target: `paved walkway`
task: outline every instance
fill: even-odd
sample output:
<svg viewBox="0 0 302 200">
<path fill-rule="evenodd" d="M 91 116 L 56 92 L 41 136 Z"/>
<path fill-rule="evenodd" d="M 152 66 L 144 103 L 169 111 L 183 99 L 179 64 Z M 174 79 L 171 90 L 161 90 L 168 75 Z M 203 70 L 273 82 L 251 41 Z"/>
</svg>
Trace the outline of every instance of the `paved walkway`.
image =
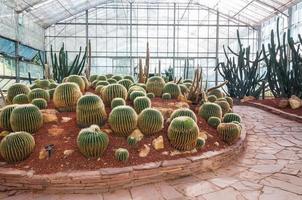
<svg viewBox="0 0 302 200">
<path fill-rule="evenodd" d="M 58 195 L 36 194 L 28 193 L 15 195 L 6 199 L 10 200 L 15 199 L 25 200 L 30 199 L 54 199 L 65 200 L 69 199 L 94 200 L 121 200 L 125 199 L 144 200 L 170 199 L 177 200 L 189 199 L 210 200 L 222 199 L 225 200 L 259 200 L 302 200 L 302 124 L 292 121 L 286 120 L 277 116 L 255 108 L 242 106 L 234 108 L 242 117 L 247 128 L 248 136 L 248 145 L 244 154 L 236 161 L 228 166 L 212 172 L 198 174 L 180 179 L 137 187 L 127 190 L 121 190 L 113 193 L 82 195 Z"/>
</svg>

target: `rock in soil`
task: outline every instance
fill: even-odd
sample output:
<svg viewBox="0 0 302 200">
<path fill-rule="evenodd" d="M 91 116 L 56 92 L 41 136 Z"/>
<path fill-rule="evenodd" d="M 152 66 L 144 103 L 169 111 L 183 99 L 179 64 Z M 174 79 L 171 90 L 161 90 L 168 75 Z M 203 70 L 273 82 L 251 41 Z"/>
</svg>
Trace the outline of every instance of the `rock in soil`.
<svg viewBox="0 0 302 200">
<path fill-rule="evenodd" d="M 289 103 L 290 102 L 286 99 L 281 99 L 279 102 L 278 107 L 280 108 L 284 108 L 288 107 Z"/>
<path fill-rule="evenodd" d="M 62 153 L 64 154 L 64 158 L 68 157 L 70 155 L 75 151 L 73 150 L 66 150 Z"/>
<path fill-rule="evenodd" d="M 39 154 L 39 158 L 40 160 L 44 159 L 48 156 L 48 152 L 44 149 L 41 149 L 43 150 L 40 150 Z"/>
<path fill-rule="evenodd" d="M 73 119 L 69 117 L 62 117 L 61 123 L 65 123 L 70 121 L 71 120 Z"/>
<path fill-rule="evenodd" d="M 200 137 L 206 140 L 208 136 L 208 133 L 205 131 L 200 131 L 198 135 L 198 137 Z"/>
<path fill-rule="evenodd" d="M 133 137 L 138 141 L 141 141 L 142 140 L 144 136 L 140 130 L 138 129 L 136 129 L 129 135 Z"/>
<path fill-rule="evenodd" d="M 139 150 L 139 157 L 145 157 L 149 154 L 150 150 L 150 147 L 147 145 L 145 143 L 143 148 Z"/>
<path fill-rule="evenodd" d="M 54 109 L 44 109 L 46 110 L 41 110 L 43 117 L 43 122 L 45 123 L 58 122 L 58 120 L 57 113 L 59 112 Z"/>
<path fill-rule="evenodd" d="M 300 108 L 302 103 L 300 98 L 294 95 L 293 94 L 289 100 L 289 103 L 292 109 L 296 109 Z"/>
<path fill-rule="evenodd" d="M 53 136 L 63 135 L 62 134 L 64 133 L 64 129 L 60 128 L 57 128 L 57 126 L 53 126 L 52 128 L 48 129 L 48 133 Z"/>
<path fill-rule="evenodd" d="M 163 136 L 160 136 L 156 138 L 152 141 L 152 144 L 153 148 L 157 150 L 165 148 L 164 147 L 164 143 Z"/>
</svg>

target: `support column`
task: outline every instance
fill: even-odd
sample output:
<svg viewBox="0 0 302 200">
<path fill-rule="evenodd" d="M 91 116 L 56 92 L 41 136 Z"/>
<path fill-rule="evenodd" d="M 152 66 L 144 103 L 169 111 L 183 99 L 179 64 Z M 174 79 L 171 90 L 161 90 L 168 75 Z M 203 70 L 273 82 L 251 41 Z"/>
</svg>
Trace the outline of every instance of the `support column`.
<svg viewBox="0 0 302 200">
<path fill-rule="evenodd" d="M 19 38 L 19 14 L 17 13 L 15 13 L 16 27 L 16 35 L 15 52 L 15 64 L 16 82 L 19 83 L 20 81 L 20 73 L 19 56 L 19 43 L 20 45 Z"/>
<path fill-rule="evenodd" d="M 219 56 L 218 52 L 219 54 L 219 11 L 217 10 L 216 28 L 216 49 L 215 54 L 216 60 L 215 65 L 217 66 L 219 62 L 218 56 Z M 215 83 L 217 86 L 218 82 L 218 72 L 216 69 L 215 74 Z"/>
<path fill-rule="evenodd" d="M 134 75 L 133 68 L 133 60 L 132 56 L 133 58 L 132 51 L 132 8 L 133 4 L 134 3 L 130 2 L 130 46 L 129 44 L 130 48 L 130 75 L 134 76 L 132 75 Z"/>
<path fill-rule="evenodd" d="M 176 28 L 175 30 L 176 26 L 176 3 L 174 3 L 174 11 L 173 26 L 173 63 L 172 61 L 173 65 L 173 79 L 175 76 L 175 46 L 176 46 L 175 44 L 176 40 L 175 42 Z"/>
</svg>

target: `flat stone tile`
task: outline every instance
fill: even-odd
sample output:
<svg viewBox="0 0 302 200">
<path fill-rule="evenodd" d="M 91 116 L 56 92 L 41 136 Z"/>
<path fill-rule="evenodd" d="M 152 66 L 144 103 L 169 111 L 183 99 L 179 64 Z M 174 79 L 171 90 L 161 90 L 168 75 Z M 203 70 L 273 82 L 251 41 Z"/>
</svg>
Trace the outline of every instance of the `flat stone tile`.
<svg viewBox="0 0 302 200">
<path fill-rule="evenodd" d="M 219 187 L 224 188 L 230 185 L 231 185 L 236 182 L 240 180 L 230 177 L 222 177 L 218 178 L 210 179 L 209 181 L 214 184 L 218 186 Z"/>
<path fill-rule="evenodd" d="M 133 200 L 160 200 L 164 199 L 161 195 L 159 191 L 158 192 L 154 184 L 148 184 L 150 185 L 145 185 L 132 188 L 131 189 L 131 195 Z"/>
<path fill-rule="evenodd" d="M 259 198 L 259 200 L 301 200 L 301 196 L 299 196 L 295 194 L 282 190 L 278 188 L 266 187 L 266 185 L 263 189 L 262 193 Z"/>
<path fill-rule="evenodd" d="M 185 195 L 189 197 L 195 197 L 199 196 L 203 194 L 210 193 L 215 191 L 219 191 L 220 189 L 220 188 L 213 184 L 209 182 L 205 181 L 199 181 L 201 182 L 196 182 L 184 184 L 178 185 L 176 186 L 177 190 L 181 192 Z"/>
<path fill-rule="evenodd" d="M 132 199 L 129 190 L 119 190 L 117 191 L 105 193 L 103 195 L 103 199 L 106 200 L 130 200 Z"/>
<path fill-rule="evenodd" d="M 161 183 L 156 183 L 155 186 L 160 193 L 162 197 L 166 200 L 171 200 L 180 199 L 184 198 L 184 195 L 183 195 L 173 187 L 166 182 L 159 182 Z"/>
<path fill-rule="evenodd" d="M 207 194 L 203 195 L 203 199 L 204 198 L 207 200 L 215 200 L 219 199 L 228 200 L 244 200 L 244 197 L 237 191 L 232 188 L 225 188 L 225 189 L 215 192 L 214 192 Z"/>
</svg>

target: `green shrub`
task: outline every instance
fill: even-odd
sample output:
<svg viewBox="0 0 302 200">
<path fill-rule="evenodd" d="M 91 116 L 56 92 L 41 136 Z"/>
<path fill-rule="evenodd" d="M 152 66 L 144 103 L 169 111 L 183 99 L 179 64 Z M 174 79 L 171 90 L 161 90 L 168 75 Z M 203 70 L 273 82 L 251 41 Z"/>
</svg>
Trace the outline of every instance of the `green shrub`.
<svg viewBox="0 0 302 200">
<path fill-rule="evenodd" d="M 10 123 L 10 117 L 12 112 L 17 105 L 8 105 L 4 107 L 0 113 L 0 128 L 4 129 L 5 130 L 12 130 Z"/>
<path fill-rule="evenodd" d="M 114 98 L 111 103 L 111 109 L 116 108 L 114 107 L 126 105 L 126 103 L 124 99 L 122 98 Z"/>
<path fill-rule="evenodd" d="M 203 104 L 199 109 L 198 115 L 202 117 L 203 119 L 207 120 L 211 117 L 215 117 L 222 118 L 222 111 L 221 107 L 217 104 L 215 103 L 207 102 Z"/>
<path fill-rule="evenodd" d="M 129 158 L 129 154 L 128 150 L 123 148 L 120 148 L 116 150 L 115 153 L 115 157 L 117 161 L 126 162 L 127 162 Z"/>
<path fill-rule="evenodd" d="M 13 99 L 12 103 L 15 104 L 28 104 L 29 102 L 28 96 L 25 94 L 19 94 L 17 95 L 13 98 Z"/>
<path fill-rule="evenodd" d="M 47 101 L 45 99 L 41 98 L 35 98 L 37 99 L 33 99 L 31 103 L 36 106 L 40 109 L 46 109 L 47 107 Z"/>
<path fill-rule="evenodd" d="M 118 98 L 123 98 L 125 101 L 127 97 L 127 89 L 123 86 L 119 84 L 111 84 L 107 86 L 102 90 L 102 92 L 101 96 L 106 106 L 110 106 L 111 105 L 111 101 L 115 98 L 120 97 Z"/>
<path fill-rule="evenodd" d="M 150 108 L 151 106 L 151 101 L 148 97 L 144 96 L 140 97 L 137 97 L 135 98 L 133 103 L 134 107 L 134 108 L 138 115 L 141 111 L 142 111 L 147 108 Z"/>
<path fill-rule="evenodd" d="M 180 108 L 174 111 L 173 112 L 170 117 L 170 121 L 172 121 L 174 118 L 182 116 L 187 116 L 191 118 L 196 122 L 197 122 L 197 118 L 194 112 L 188 108 Z"/>
<path fill-rule="evenodd" d="M 146 84 L 146 88 L 149 93 L 154 93 L 155 96 L 160 97 L 162 95 L 163 89 L 165 85 L 165 82 L 163 78 L 158 76 L 154 76 L 148 79 Z"/>
<path fill-rule="evenodd" d="M 140 113 L 138 117 L 138 127 L 143 134 L 149 136 L 160 131 L 164 128 L 164 120 L 163 116 L 161 112 L 155 109 L 151 108 L 147 108 Z"/>
<path fill-rule="evenodd" d="M 23 94 L 28 95 L 28 94 L 30 91 L 29 87 L 24 84 L 20 83 L 15 83 L 9 87 L 7 91 L 7 95 L 6 98 L 8 103 L 12 103 L 14 97 L 19 94 Z"/>
<path fill-rule="evenodd" d="M 178 84 L 169 82 L 170 83 L 166 83 L 163 89 L 163 93 L 167 93 L 171 94 L 171 98 L 176 99 L 181 95 L 181 92 L 180 88 Z"/>
<path fill-rule="evenodd" d="M 217 128 L 218 135 L 220 136 L 222 140 L 229 144 L 235 143 L 234 142 L 238 139 L 239 139 L 241 133 L 241 129 L 240 126 L 234 123 L 220 123 L 218 127 Z"/>
<path fill-rule="evenodd" d="M 212 117 L 208 118 L 208 121 L 207 121 L 210 126 L 216 128 L 217 128 L 217 126 L 221 123 L 221 119 L 217 117 Z"/>
</svg>

